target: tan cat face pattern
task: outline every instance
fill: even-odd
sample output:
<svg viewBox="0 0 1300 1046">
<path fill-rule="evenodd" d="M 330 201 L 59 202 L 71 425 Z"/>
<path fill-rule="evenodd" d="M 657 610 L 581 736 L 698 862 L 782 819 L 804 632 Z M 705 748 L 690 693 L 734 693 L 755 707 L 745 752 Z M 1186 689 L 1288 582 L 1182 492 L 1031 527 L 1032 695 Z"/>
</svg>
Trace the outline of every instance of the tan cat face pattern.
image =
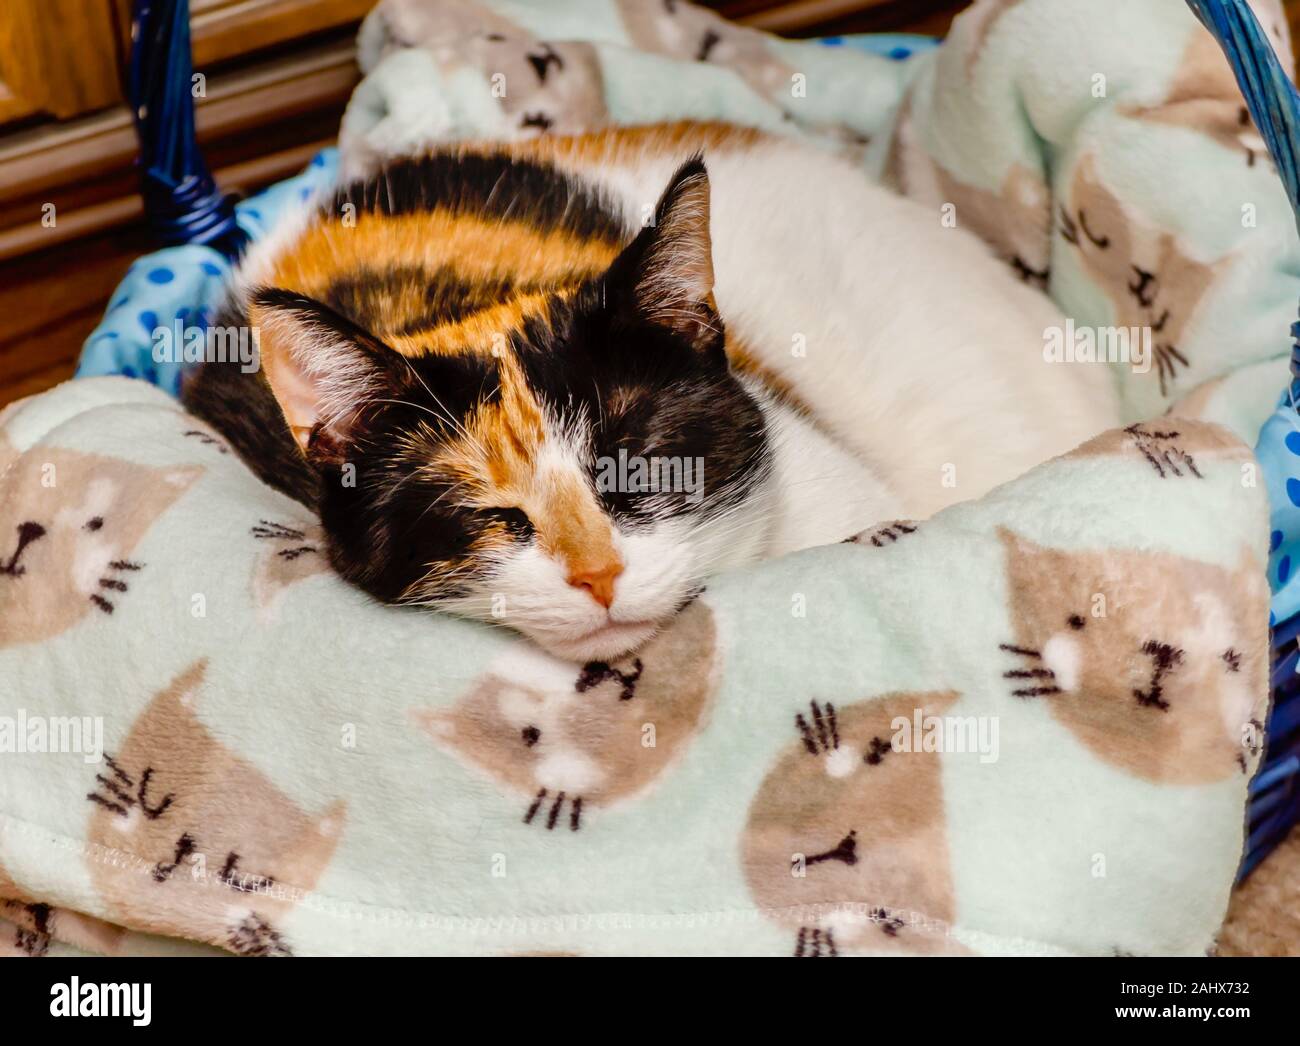
<svg viewBox="0 0 1300 1046">
<path fill-rule="evenodd" d="M 580 41 L 544 41 L 488 6 L 471 0 L 441 0 L 437 5 L 413 4 L 387 7 L 388 29 L 398 47 L 420 46 L 431 50 L 450 72 L 465 66 L 475 68 L 489 79 L 493 95 L 521 138 L 544 134 L 578 134 L 608 122 L 600 63 L 593 45 Z"/>
<path fill-rule="evenodd" d="M 88 614 L 110 616 L 122 601 L 129 599 L 147 565 L 132 554 L 153 523 L 203 474 L 202 466 L 154 467 L 77 451 L 43 447 L 12 459 L 0 479 L 0 647 L 47 640 L 67 630 Z"/>
<path fill-rule="evenodd" d="M 1142 461 L 1161 479 L 1203 479 L 1205 463 L 1229 461 L 1244 464 L 1255 461 L 1250 451 L 1230 430 L 1218 425 L 1183 416 L 1167 416 L 1151 422 L 1136 423 L 1125 428 L 1108 430 L 1065 455 L 1065 459 L 1124 456 Z"/>
<path fill-rule="evenodd" d="M 997 24 L 1005 13 L 1019 4 L 1023 0 L 978 0 L 955 18 L 950 37 L 961 44 L 965 58 L 965 69 L 967 76 L 971 75 L 987 44 L 988 39 Z"/>
<path fill-rule="evenodd" d="M 791 741 L 767 775 L 751 804 L 741 844 L 743 867 L 752 896 L 770 917 L 791 927 L 793 954 L 804 957 L 828 957 L 858 952 L 932 954 L 964 951 L 947 933 L 956 915 L 941 780 L 941 755 L 936 752 L 892 750 L 895 717 L 942 716 L 958 697 L 954 692 L 891 694 L 841 707 L 815 701 L 794 717 Z"/>
<path fill-rule="evenodd" d="M 1148 375 L 1155 375 L 1163 397 L 1175 393 L 1178 374 L 1191 363 L 1183 344 L 1200 302 L 1230 258 L 1208 263 L 1188 254 L 1177 236 L 1149 226 L 1129 211 L 1100 178 L 1095 159 L 1089 154 L 1076 164 L 1068 205 L 1063 203 L 1058 210 L 1060 233 L 1078 254 L 1085 272 L 1098 284 L 1112 306 L 1114 326 L 1151 328 L 1154 360 Z"/>
<path fill-rule="evenodd" d="M 781 58 L 769 47 L 765 33 L 731 22 L 713 11 L 685 0 L 614 0 L 632 47 L 645 52 L 663 55 L 680 61 L 705 63 L 732 71 L 756 94 L 781 108 L 787 119 L 796 118 L 790 104 L 797 68 Z M 811 120 L 799 113 L 803 130 L 852 162 L 860 162 L 871 139 L 863 130 L 845 123 Z"/>
<path fill-rule="evenodd" d="M 77 912 L 40 903 L 17 884 L 4 867 L 0 865 L 0 956 L 29 957 L 44 957 L 53 939 L 96 954 L 110 955 L 115 953 L 126 934 L 125 930 Z"/>
<path fill-rule="evenodd" d="M 199 661 L 180 674 L 138 717 L 120 750 L 106 757 L 90 784 L 86 800 L 91 806 L 87 865 L 112 918 L 136 929 L 197 939 L 247 955 L 288 955 L 294 949 L 277 924 L 304 891 L 313 889 L 331 859 L 343 829 L 347 807 L 339 800 L 315 815 L 297 805 L 258 769 L 226 748 L 199 720 L 194 709 L 201 696 L 207 661 Z"/>
<path fill-rule="evenodd" d="M 521 643 L 449 710 L 416 710 L 412 716 L 438 745 L 525 799 L 524 823 L 578 831 L 588 810 L 629 798 L 645 790 L 680 755 L 702 726 L 715 685 L 716 629 L 711 612 L 698 600 L 681 612 L 669 628 L 636 653 L 613 663 L 592 662 L 580 667 L 559 662 Z"/>
<path fill-rule="evenodd" d="M 978 188 L 959 181 L 929 155 L 916 134 L 910 98 L 903 103 L 897 118 L 883 174 L 884 182 L 910 198 L 939 207 L 951 204 L 957 225 L 974 233 L 1008 263 L 1019 278 L 1045 290 L 1050 274 L 1049 257 L 1052 226 L 1051 194 L 1043 177 L 1018 162 L 1011 165 L 997 191 Z"/>
<path fill-rule="evenodd" d="M 1222 50 L 1208 31 L 1200 30 L 1195 33 L 1187 46 L 1168 91 L 1160 101 L 1152 105 L 1120 107 L 1119 112 L 1150 122 L 1188 128 L 1207 134 L 1225 147 L 1238 153 L 1248 165 L 1270 161 L 1267 148 L 1248 111 L 1230 65 Z M 1279 0 L 1252 0 L 1250 6 L 1287 69 L 1291 68 L 1291 45 L 1287 21 Z"/>
<path fill-rule="evenodd" d="M 250 530 L 251 536 L 263 546 L 255 561 L 253 581 L 253 593 L 259 619 L 265 621 L 274 619 L 285 590 L 302 580 L 330 570 L 325 548 L 323 531 L 319 523 L 313 520 L 293 520 L 289 522 L 261 519 Z"/>
<path fill-rule="evenodd" d="M 696 4 L 674 0 L 615 0 L 632 45 L 641 50 L 687 60 L 719 64 L 732 69 L 763 98 L 789 97 L 793 68 L 779 58 L 768 48 L 764 33 L 735 24 Z"/>
<path fill-rule="evenodd" d="M 1252 772 L 1258 760 L 1268 697 L 1268 650 L 1261 623 L 1267 620 L 1269 595 L 1261 563 L 1244 549 L 1234 570 L 1158 552 L 1061 550 L 1043 547 L 1001 527 L 1014 637 L 1000 647 L 1008 659 L 1003 678 L 1011 696 L 1046 703 L 1053 715 L 1099 758 L 1144 780 L 1176 784 L 1202 784 Z"/>
</svg>

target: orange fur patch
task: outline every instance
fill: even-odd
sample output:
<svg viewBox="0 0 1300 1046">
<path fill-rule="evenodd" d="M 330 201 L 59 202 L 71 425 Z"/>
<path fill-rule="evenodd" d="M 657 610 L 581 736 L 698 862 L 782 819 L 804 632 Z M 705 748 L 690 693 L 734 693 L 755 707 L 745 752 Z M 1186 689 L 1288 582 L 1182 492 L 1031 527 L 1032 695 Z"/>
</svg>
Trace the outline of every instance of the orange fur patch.
<svg viewBox="0 0 1300 1046">
<path fill-rule="evenodd" d="M 468 143 L 463 151 L 470 152 L 505 151 L 508 155 L 539 159 L 554 163 L 562 169 L 580 171 L 587 167 L 632 161 L 642 155 L 679 155 L 683 161 L 696 153 L 741 150 L 753 146 L 770 136 L 756 129 L 721 122 L 684 120 L 666 123 L 608 128 L 581 135 L 542 137 L 504 145 L 497 143 Z"/>
<path fill-rule="evenodd" d="M 622 245 L 598 239 L 584 239 L 562 230 L 541 230 L 522 222 L 499 222 L 475 215 L 436 210 L 391 216 L 369 213 L 357 214 L 355 226 L 345 225 L 341 215 L 312 223 L 290 250 L 280 257 L 265 282 L 321 298 L 336 279 L 373 267 L 378 259 L 388 266 L 417 266 L 433 272 L 447 267 L 467 282 L 509 279 L 516 283 L 539 284 L 557 290 L 571 288 L 607 269 Z M 427 306 L 422 285 L 414 279 L 409 286 L 376 301 L 381 319 L 371 333 L 387 339 L 425 314 Z M 491 351 L 491 338 L 471 344 L 457 341 L 454 334 L 433 328 L 418 335 L 392 339 L 393 346 L 403 352 Z M 533 294 L 502 303 L 500 313 L 464 333 L 510 329 L 529 306 L 545 296 Z"/>
<path fill-rule="evenodd" d="M 593 572 L 619 561 L 613 546 L 612 527 L 592 491 L 577 471 L 538 468 L 547 440 L 542 410 L 525 381 L 522 369 L 511 353 L 499 356 L 500 394 L 491 402 L 482 404 L 465 421 L 463 434 L 452 442 L 438 441 L 431 433 L 427 434 L 434 465 L 463 483 L 463 501 L 481 508 L 516 507 L 526 512 L 545 551 L 565 564 L 571 574 Z M 486 542 L 492 545 L 503 544 L 507 539 L 504 528 Z"/>
</svg>

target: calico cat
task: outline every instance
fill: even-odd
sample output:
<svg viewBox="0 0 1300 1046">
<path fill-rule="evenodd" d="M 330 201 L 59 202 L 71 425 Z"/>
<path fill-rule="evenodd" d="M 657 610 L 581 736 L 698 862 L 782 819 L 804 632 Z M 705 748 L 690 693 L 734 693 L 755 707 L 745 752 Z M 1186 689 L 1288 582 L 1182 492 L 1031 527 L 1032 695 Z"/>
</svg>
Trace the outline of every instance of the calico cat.
<svg viewBox="0 0 1300 1046">
<path fill-rule="evenodd" d="M 319 510 L 333 567 L 382 602 L 435 607 L 514 627 L 558 656 L 579 661 L 614 657 L 644 642 L 717 570 L 848 537 L 880 519 L 924 518 L 953 501 L 974 497 L 1115 423 L 1118 408 L 1106 369 L 1044 363 L 1043 332 L 1064 322 L 1046 299 L 1015 281 L 971 234 L 943 226 L 939 214 L 874 187 L 850 164 L 821 151 L 722 124 L 673 124 L 515 143 L 449 146 L 390 166 L 295 215 L 246 257 L 221 325 L 250 324 L 257 334 L 262 372 L 208 363 L 185 388 L 188 407 L 220 430 L 263 479 Z M 650 467 L 607 484 L 611 463 L 631 461 Z M 683 477 L 688 466 L 702 483 L 654 483 L 655 474 Z"/>
</svg>

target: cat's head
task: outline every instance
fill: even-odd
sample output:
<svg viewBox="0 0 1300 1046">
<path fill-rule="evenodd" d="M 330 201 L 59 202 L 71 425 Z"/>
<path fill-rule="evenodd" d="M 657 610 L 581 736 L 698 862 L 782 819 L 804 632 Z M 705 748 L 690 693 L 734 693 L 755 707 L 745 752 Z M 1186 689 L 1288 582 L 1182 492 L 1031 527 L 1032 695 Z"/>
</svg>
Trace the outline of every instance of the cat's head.
<svg viewBox="0 0 1300 1046">
<path fill-rule="evenodd" d="M 268 381 L 302 450 L 322 475 L 321 515 L 334 565 L 344 577 L 385 602 L 435 607 L 512 626 L 564 659 L 612 658 L 638 645 L 692 596 L 705 574 L 758 556 L 771 466 L 761 409 L 728 368 L 721 322 L 713 302 L 708 176 L 696 159 L 678 170 L 659 202 L 653 220 L 599 274 L 574 285 L 516 294 L 504 289 L 499 302 L 444 325 L 385 341 L 314 300 L 272 288 L 251 292 L 250 308 Z"/>
</svg>

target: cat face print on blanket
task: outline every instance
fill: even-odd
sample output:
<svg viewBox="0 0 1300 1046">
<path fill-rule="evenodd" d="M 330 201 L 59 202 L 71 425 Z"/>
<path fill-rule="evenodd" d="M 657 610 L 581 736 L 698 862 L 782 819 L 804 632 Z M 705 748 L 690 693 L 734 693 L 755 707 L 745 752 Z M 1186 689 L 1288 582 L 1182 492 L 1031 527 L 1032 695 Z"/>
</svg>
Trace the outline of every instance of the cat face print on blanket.
<svg viewBox="0 0 1300 1046">
<path fill-rule="evenodd" d="M 594 47 L 586 41 L 545 41 L 489 6 L 472 0 L 441 0 L 437 5 L 419 4 L 389 5 L 385 10 L 388 32 L 395 46 L 421 46 L 432 52 L 450 73 L 465 66 L 477 69 L 489 79 L 491 92 L 519 137 L 533 137 L 542 134 L 576 134 L 608 123 L 600 63 Z"/>
<path fill-rule="evenodd" d="M 1249 166 L 1269 161 L 1268 150 L 1249 113 L 1230 65 L 1220 47 L 1208 31 L 1198 30 L 1189 41 L 1169 87 L 1162 98 L 1154 104 L 1121 106 L 1118 112 L 1152 123 L 1188 128 L 1208 135 L 1224 147 L 1238 153 Z M 1252 0 L 1249 6 L 1270 38 L 1275 50 L 1289 70 L 1292 51 L 1287 21 L 1279 0 Z"/>
<path fill-rule="evenodd" d="M 736 24 L 696 4 L 671 0 L 615 0 L 632 45 L 645 51 L 693 61 L 717 63 L 734 71 L 763 98 L 788 97 L 794 68 L 783 61 L 768 47 L 766 34 Z"/>
<path fill-rule="evenodd" d="M 614 0 L 632 46 L 647 53 L 662 55 L 680 61 L 707 64 L 729 72 L 742 80 L 757 95 L 781 109 L 787 122 L 853 162 L 860 162 L 871 139 L 864 129 L 848 122 L 814 120 L 791 104 L 792 88 L 802 72 L 782 58 L 769 44 L 770 38 L 766 33 L 731 22 L 713 11 L 686 0 Z"/>
<path fill-rule="evenodd" d="M 1113 325 L 1123 328 L 1150 328 L 1153 357 L 1149 373 L 1156 376 L 1162 397 L 1176 394 L 1178 377 L 1191 363 L 1184 344 L 1200 302 L 1230 259 L 1202 260 L 1193 256 L 1179 237 L 1152 226 L 1124 206 L 1100 176 L 1095 159 L 1088 154 L 1076 164 L 1068 202 L 1059 206 L 1059 232 L 1077 253 L 1085 272 L 1097 283 L 1111 304 Z"/>
<path fill-rule="evenodd" d="M 815 701 L 793 718 L 791 739 L 764 780 L 751 805 L 742 842 L 742 862 L 752 896 L 769 916 L 791 926 L 794 955 L 820 957 L 857 953 L 951 954 L 965 951 L 949 934 L 955 910 L 942 789 L 940 753 L 893 750 L 894 720 L 944 715 L 958 695 L 949 693 L 890 694 L 842 707 Z"/>
<path fill-rule="evenodd" d="M 973 74 L 976 65 L 985 52 L 990 37 L 1006 13 L 1021 4 L 1022 0 L 978 0 L 955 18 L 949 37 L 960 48 L 964 58 L 964 69 L 968 77 Z"/>
<path fill-rule="evenodd" d="M 287 522 L 261 518 L 250 530 L 251 536 L 262 545 L 254 567 L 253 594 L 259 620 L 275 620 L 281 599 L 288 588 L 314 575 L 329 572 L 324 533 L 319 523 L 312 520 L 294 520 Z"/>
<path fill-rule="evenodd" d="M 204 471 L 200 466 L 153 467 L 93 454 L 44 446 L 21 455 L 0 435 L 0 647 L 44 641 L 62 633 L 88 615 L 108 616 L 131 597 L 147 567 L 133 552 L 148 530 Z"/>
<path fill-rule="evenodd" d="M 41 957 L 48 953 L 51 941 L 56 940 L 95 954 L 110 955 L 117 953 L 127 933 L 124 929 L 72 910 L 54 907 L 38 901 L 19 886 L 4 868 L 0 867 L 0 956 Z"/>
<path fill-rule="evenodd" d="M 1153 551 L 1052 549 L 1002 528 L 1013 635 L 1001 648 L 1008 660 L 1003 676 L 1008 692 L 1018 699 L 1044 702 L 1054 716 L 1100 759 L 1147 781 L 1198 785 L 1253 771 L 1258 760 L 1268 697 L 1267 588 L 1261 564 L 1244 548 L 1232 570 Z"/>
<path fill-rule="evenodd" d="M 681 753 L 702 726 L 715 687 L 716 631 L 711 611 L 697 601 L 681 612 L 670 627 L 636 654 L 611 663 L 591 662 L 581 668 L 549 658 L 527 644 L 517 643 L 460 701 L 447 710 L 417 710 L 412 716 L 437 744 L 474 769 L 487 773 L 521 798 L 525 824 L 579 831 L 589 810 L 633 797 L 651 785 Z"/>
<path fill-rule="evenodd" d="M 1011 165 L 996 189 L 981 188 L 961 181 L 930 156 L 921 142 L 908 98 L 899 110 L 883 174 L 884 182 L 908 197 L 936 206 L 950 206 L 955 224 L 974 233 L 1010 265 L 1019 278 L 1045 290 L 1050 274 L 1049 258 L 1052 220 L 1050 191 L 1042 175 L 1017 162 Z"/>
<path fill-rule="evenodd" d="M 1203 468 L 1210 462 L 1219 463 L 1230 462 L 1239 466 L 1254 465 L 1254 458 L 1250 451 L 1231 431 L 1216 424 L 1201 422 L 1187 416 L 1167 416 L 1152 422 L 1136 423 L 1121 429 L 1112 429 L 1086 442 L 1066 456 L 1067 460 L 1120 456 L 1143 462 L 1161 479 L 1204 479 Z"/>
<path fill-rule="evenodd" d="M 107 758 L 90 783 L 89 872 L 113 919 L 138 929 L 202 940 L 245 955 L 288 955 L 294 949 L 278 924 L 304 892 L 313 888 L 331 859 L 344 825 L 346 805 L 338 800 L 316 814 L 303 809 L 260 770 L 225 747 L 197 717 L 207 663 L 201 660 L 184 671 L 151 702 L 136 720 L 120 749 Z"/>
</svg>

